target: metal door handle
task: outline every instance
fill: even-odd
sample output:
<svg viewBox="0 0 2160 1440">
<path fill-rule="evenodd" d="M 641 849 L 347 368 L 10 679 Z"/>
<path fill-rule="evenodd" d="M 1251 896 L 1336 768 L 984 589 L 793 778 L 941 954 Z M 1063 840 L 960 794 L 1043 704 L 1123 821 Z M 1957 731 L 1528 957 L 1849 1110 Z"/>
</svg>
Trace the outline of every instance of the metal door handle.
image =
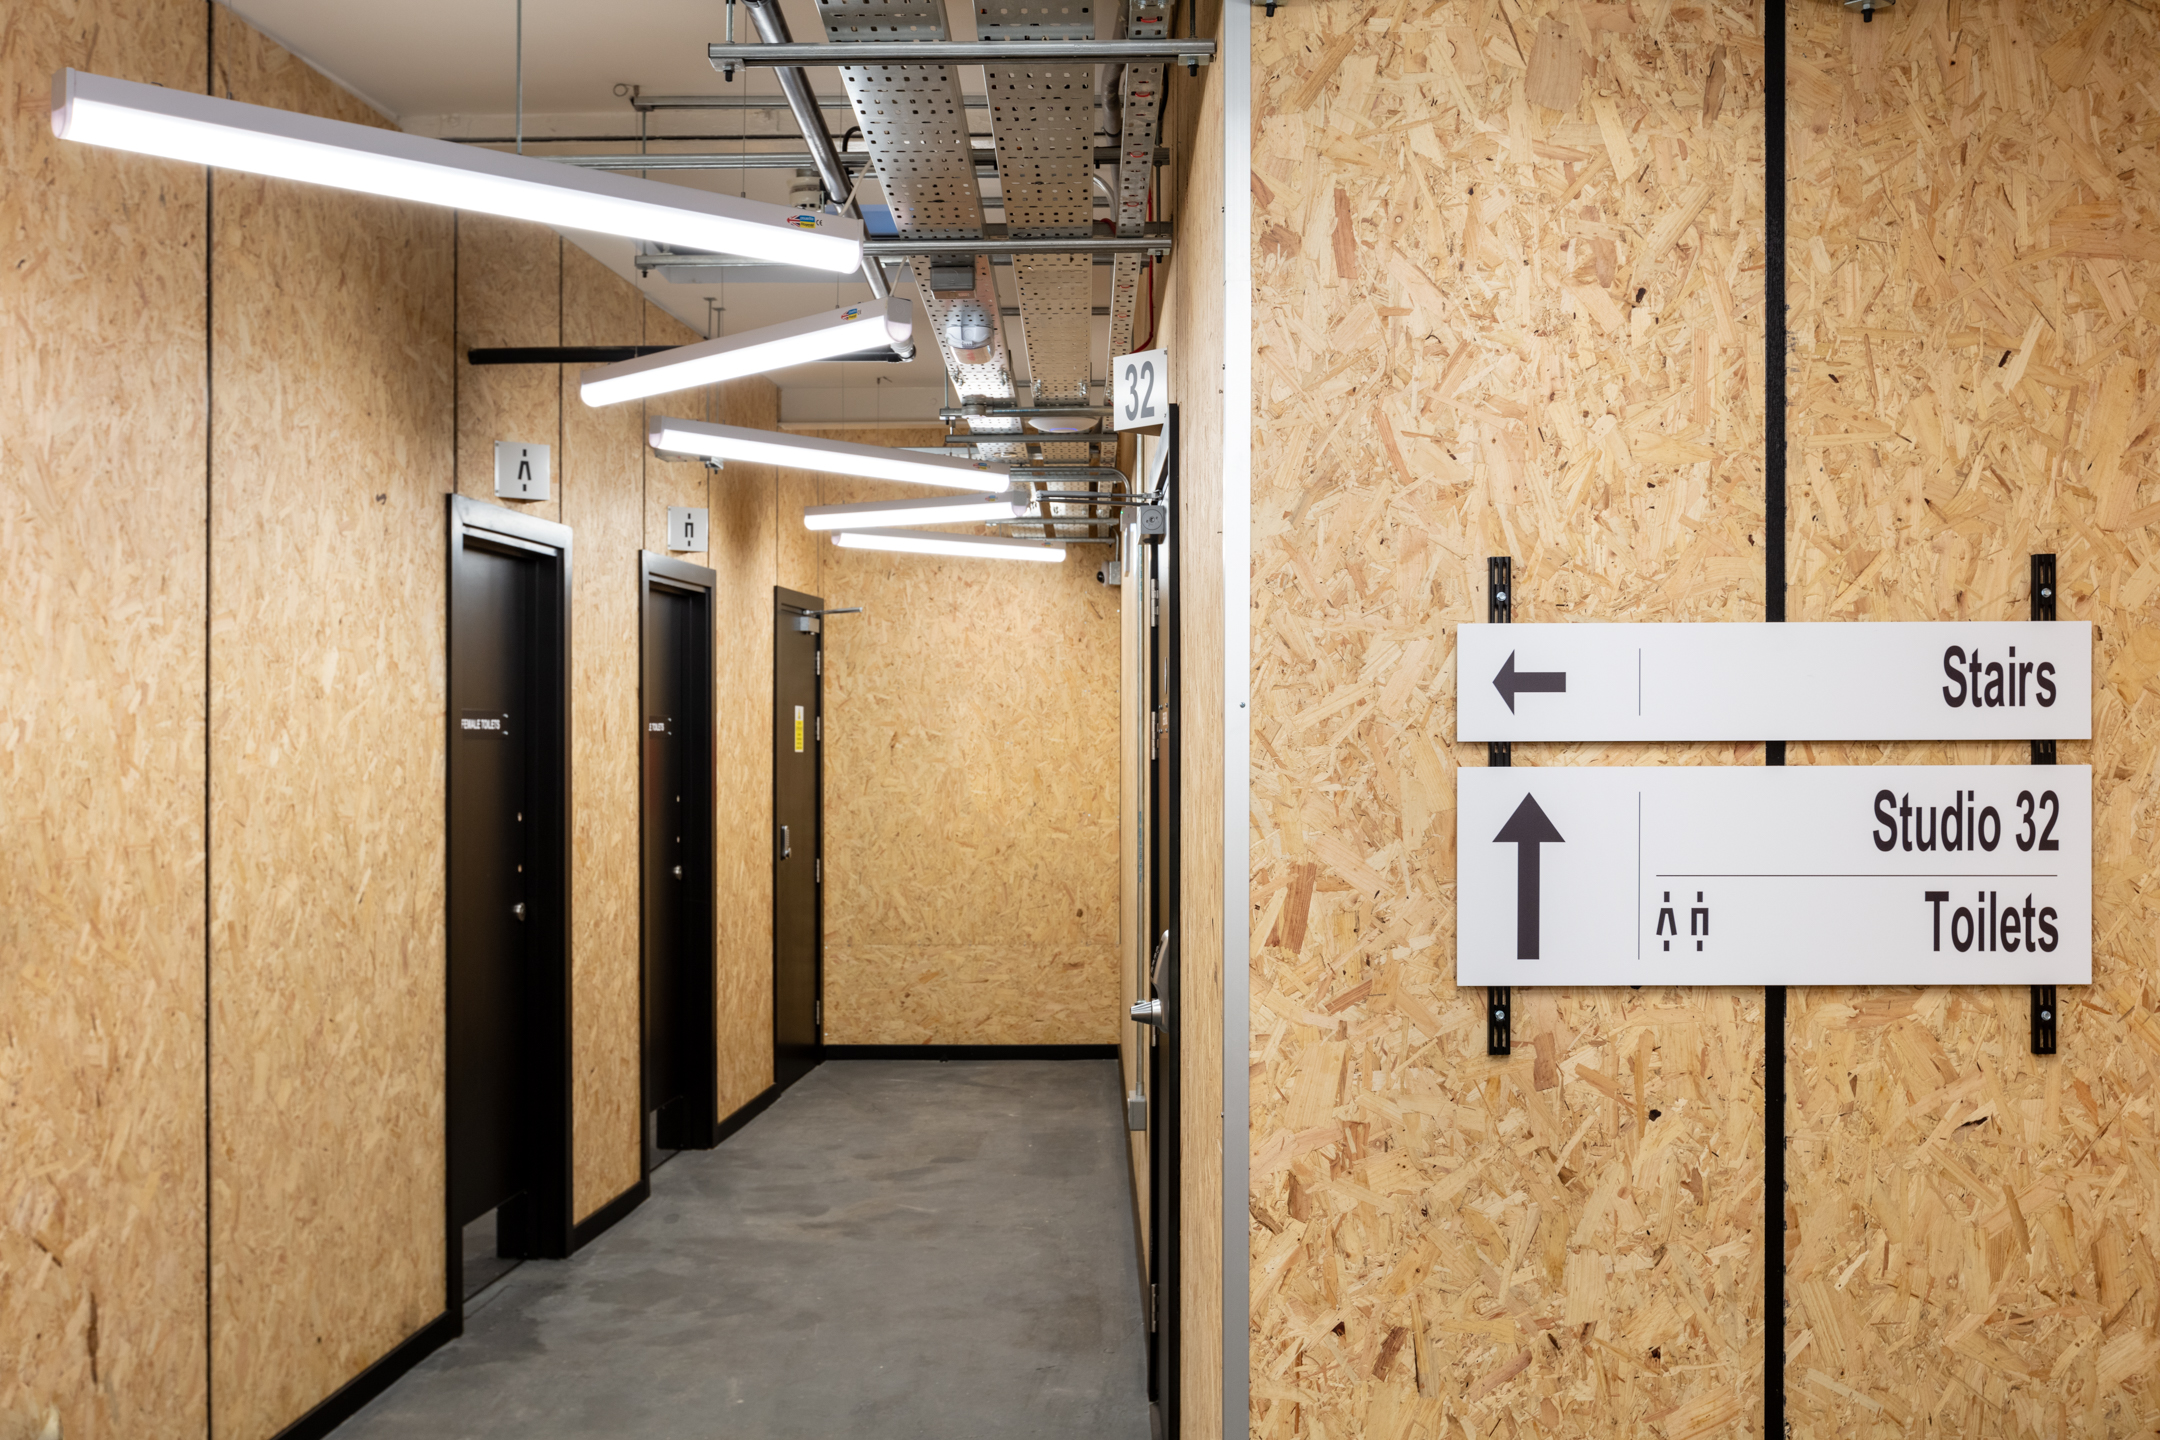
<svg viewBox="0 0 2160 1440">
<path fill-rule="evenodd" d="M 683 867 L 679 864 L 673 867 L 673 877 L 679 879 L 683 877 Z"/>
<path fill-rule="evenodd" d="M 1136 1023 L 1153 1026 L 1159 1030 L 1166 1029 L 1165 1019 L 1162 1001 L 1158 998 L 1134 1002 L 1130 1008 L 1130 1018 Z"/>
<path fill-rule="evenodd" d="M 780 827 L 781 833 L 781 859 L 788 859 L 791 855 L 791 847 L 789 839 L 789 827 L 784 824 Z"/>
<path fill-rule="evenodd" d="M 513 905 L 513 914 L 515 918 L 521 922 L 525 920 L 527 907 L 524 902 L 519 902 Z"/>
</svg>

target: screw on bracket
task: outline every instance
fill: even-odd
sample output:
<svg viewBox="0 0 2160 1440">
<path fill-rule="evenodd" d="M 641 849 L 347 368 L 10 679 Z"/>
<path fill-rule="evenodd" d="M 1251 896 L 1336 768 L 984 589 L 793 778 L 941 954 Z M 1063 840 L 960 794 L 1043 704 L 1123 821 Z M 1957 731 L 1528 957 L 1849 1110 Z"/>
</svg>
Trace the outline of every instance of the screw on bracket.
<svg viewBox="0 0 2160 1440">
<path fill-rule="evenodd" d="M 1510 987 L 1488 987 L 1487 1017 L 1488 1027 L 1488 1056 L 1504 1056 L 1511 1053 L 1511 1035 L 1512 1003 Z"/>
</svg>

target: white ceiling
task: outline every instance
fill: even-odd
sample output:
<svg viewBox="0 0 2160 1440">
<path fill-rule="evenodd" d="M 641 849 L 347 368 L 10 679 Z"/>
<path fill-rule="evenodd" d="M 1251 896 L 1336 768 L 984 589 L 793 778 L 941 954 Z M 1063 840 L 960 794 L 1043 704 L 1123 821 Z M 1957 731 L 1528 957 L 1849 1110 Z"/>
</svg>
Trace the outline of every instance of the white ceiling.
<svg viewBox="0 0 2160 1440">
<path fill-rule="evenodd" d="M 234 12 L 411 131 L 453 138 L 510 137 L 515 125 L 517 0 L 370 0 L 228 0 Z M 706 44 L 724 38 L 727 9 L 719 0 L 641 0 L 635 5 L 595 5 L 586 0 L 524 0 L 524 125 L 530 153 L 635 149 L 640 117 L 616 87 L 637 87 L 647 94 L 779 95 L 771 75 L 754 71 L 725 84 L 706 58 Z M 930 420 L 944 400 L 944 377 L 935 342 L 918 330 L 917 359 L 904 365 L 813 365 L 778 373 L 785 419 L 796 421 Z M 637 246 L 626 240 L 573 233 L 570 237 L 694 329 L 708 333 L 709 302 L 725 306 L 720 329 L 729 334 L 822 311 L 869 297 L 860 277 L 840 284 L 724 283 L 681 285 L 639 277 L 631 260 Z M 787 110 L 653 111 L 647 136 L 656 150 L 802 149 Z M 786 203 L 790 171 L 660 171 L 649 178 Z M 814 0 L 782 0 L 795 39 L 823 39 Z M 836 70 L 812 71 L 813 89 L 822 96 L 843 93 Z M 951 6 L 955 38 L 973 38 L 972 6 Z M 963 90 L 982 93 L 981 71 L 963 70 Z M 1109 271 L 1098 266 L 1098 303 L 1106 303 Z M 738 39 L 754 39 L 746 14 L 737 16 Z M 1011 271 L 999 272 L 1009 305 Z M 896 294 L 913 296 L 912 281 L 895 286 Z M 1014 322 L 1006 332 L 1018 347 L 1021 328 Z M 598 144 L 598 137 L 618 137 L 625 145 Z"/>
</svg>

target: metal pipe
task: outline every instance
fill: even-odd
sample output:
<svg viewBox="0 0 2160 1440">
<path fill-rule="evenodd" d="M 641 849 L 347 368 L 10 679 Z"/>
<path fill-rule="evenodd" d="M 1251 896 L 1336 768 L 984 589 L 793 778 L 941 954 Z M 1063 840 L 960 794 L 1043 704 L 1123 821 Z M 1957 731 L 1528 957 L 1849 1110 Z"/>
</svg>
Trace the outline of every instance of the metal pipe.
<svg viewBox="0 0 2160 1440">
<path fill-rule="evenodd" d="M 660 110 L 706 110 L 729 109 L 776 110 L 792 108 L 785 97 L 748 95 L 712 95 L 673 94 L 632 96 L 630 100 L 633 108 L 643 111 Z M 812 97 L 820 109 L 852 110 L 852 103 L 846 95 L 817 95 Z M 970 109 L 988 109 L 989 105 L 987 95 L 963 95 L 963 104 Z"/>
<path fill-rule="evenodd" d="M 816 168 L 814 155 L 806 151 L 762 151 L 729 153 L 641 154 L 580 154 L 546 155 L 537 157 L 580 168 L 603 170 L 747 170 Z M 978 178 L 993 178 L 998 174 L 994 150 L 976 149 L 972 153 Z M 865 152 L 842 152 L 837 155 L 840 165 L 849 172 L 870 169 L 875 161 Z M 1122 155 L 1115 147 L 1095 147 L 1093 158 L 1095 165 L 1118 164 Z M 1156 163 L 1167 163 L 1167 149 L 1157 150 Z M 745 137 L 760 139 L 783 139 L 792 137 Z"/>
<path fill-rule="evenodd" d="M 1114 412 L 1111 406 L 1092 407 L 1086 406 L 1027 407 L 974 405 L 940 409 L 938 419 L 949 421 L 959 419 L 988 418 L 1111 418 Z"/>
<path fill-rule="evenodd" d="M 983 239 L 937 239 L 908 236 L 865 240 L 864 257 L 893 259 L 922 256 L 1018 256 L 1084 254 L 1101 257 L 1133 253 L 1167 255 L 1174 245 L 1166 224 L 1150 228 L 1160 232 L 1131 238 L 1107 233 L 1067 238 L 1043 237 L 1013 238 L 1005 234 L 1003 225 L 986 225 Z M 739 257 L 697 254 L 640 253 L 634 262 L 640 270 L 687 268 L 692 269 L 738 268 L 746 263 L 769 264 L 763 261 L 746 262 Z"/>
<path fill-rule="evenodd" d="M 716 69 L 726 62 L 744 66 L 786 67 L 813 66 L 865 66 L 1038 65 L 1048 63 L 1176 63 L 1188 66 L 1212 62 L 1218 45 L 1210 39 L 1177 37 L 1154 39 L 1100 40 L 1030 40 L 1021 43 L 986 41 L 867 41 L 832 43 L 709 44 L 708 57 Z"/>
<path fill-rule="evenodd" d="M 853 196 L 853 184 L 834 146 L 817 106 L 805 69 L 782 66 L 774 71 L 808 148 L 812 164 L 828 194 L 849 214 L 860 216 L 860 208 Z M 742 0 L 761 38 L 769 45 L 787 44 L 792 37 L 775 0 Z M 886 299 L 891 293 L 881 264 L 866 251 L 861 269 L 874 299 Z"/>
<path fill-rule="evenodd" d="M 1108 445 L 1114 443 L 1113 434 L 1099 431 L 1083 432 L 956 432 L 947 434 L 941 442 L 948 447 L 969 447 L 1021 443 L 1035 446 L 1062 444 L 1093 444 Z"/>
</svg>

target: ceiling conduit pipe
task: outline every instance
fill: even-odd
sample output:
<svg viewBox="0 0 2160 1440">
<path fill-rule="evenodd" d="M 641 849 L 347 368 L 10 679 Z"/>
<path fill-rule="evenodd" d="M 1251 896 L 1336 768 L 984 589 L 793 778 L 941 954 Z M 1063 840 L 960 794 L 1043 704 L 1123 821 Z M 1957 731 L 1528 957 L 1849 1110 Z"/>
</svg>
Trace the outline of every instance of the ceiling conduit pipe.
<svg viewBox="0 0 2160 1440">
<path fill-rule="evenodd" d="M 860 208 L 853 198 L 853 187 L 825 125 L 805 69 L 783 65 L 774 70 L 795 120 L 806 141 L 811 161 L 828 193 L 843 205 L 843 213 L 859 218 Z M 744 6 L 763 43 L 790 44 L 791 34 L 775 0 L 744 0 Z M 876 300 L 890 295 L 881 259 L 865 254 L 862 272 Z"/>
</svg>

